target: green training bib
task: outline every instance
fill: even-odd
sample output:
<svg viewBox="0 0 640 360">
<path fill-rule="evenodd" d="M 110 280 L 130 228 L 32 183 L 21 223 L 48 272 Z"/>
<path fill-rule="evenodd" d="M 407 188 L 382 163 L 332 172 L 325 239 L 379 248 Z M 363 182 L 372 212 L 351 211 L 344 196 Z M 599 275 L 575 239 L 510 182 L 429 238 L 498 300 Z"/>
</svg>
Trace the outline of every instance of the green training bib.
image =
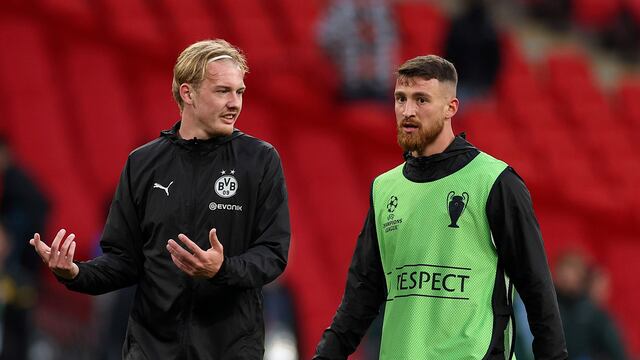
<svg viewBox="0 0 640 360">
<path fill-rule="evenodd" d="M 494 319 L 492 307 L 492 297 L 497 268 L 497 254 L 492 239 L 486 213 L 486 203 L 493 184 L 507 165 L 485 153 L 481 153 L 462 169 L 437 181 L 421 183 L 413 182 L 404 177 L 401 165 L 377 177 L 373 185 L 373 200 L 379 248 L 388 291 L 383 326 L 380 359 L 407 360 L 432 359 L 483 359 L 490 345 Z"/>
</svg>

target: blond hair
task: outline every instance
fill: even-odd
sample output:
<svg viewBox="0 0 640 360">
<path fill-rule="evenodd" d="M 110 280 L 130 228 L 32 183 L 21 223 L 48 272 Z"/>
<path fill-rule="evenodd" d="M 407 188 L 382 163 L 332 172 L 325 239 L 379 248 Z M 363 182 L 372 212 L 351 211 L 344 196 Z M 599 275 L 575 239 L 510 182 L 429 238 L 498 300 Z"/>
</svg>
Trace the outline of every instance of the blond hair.
<svg viewBox="0 0 640 360">
<path fill-rule="evenodd" d="M 184 103 L 180 95 L 180 86 L 186 83 L 191 85 L 197 89 L 206 76 L 206 68 L 208 63 L 213 59 L 217 57 L 229 58 L 237 64 L 244 73 L 248 72 L 249 70 L 245 57 L 241 50 L 222 39 L 216 39 L 212 40 L 205 40 L 194 43 L 181 52 L 177 60 L 173 72 L 172 93 L 180 109 L 183 109 Z"/>
</svg>

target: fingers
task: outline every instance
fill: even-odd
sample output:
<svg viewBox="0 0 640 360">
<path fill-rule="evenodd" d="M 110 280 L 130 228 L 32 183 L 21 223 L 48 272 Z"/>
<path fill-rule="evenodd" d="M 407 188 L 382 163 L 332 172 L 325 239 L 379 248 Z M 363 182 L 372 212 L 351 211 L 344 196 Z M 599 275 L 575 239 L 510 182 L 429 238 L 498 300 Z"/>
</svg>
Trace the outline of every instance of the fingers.
<svg viewBox="0 0 640 360">
<path fill-rule="evenodd" d="M 60 230 L 59 230 L 54 239 L 51 245 L 51 252 L 49 260 L 49 264 L 57 264 L 59 255 L 59 249 L 60 243 L 66 233 L 66 229 L 62 229 Z"/>
<path fill-rule="evenodd" d="M 37 249 L 35 250 L 39 250 L 39 248 L 40 237 L 39 233 L 35 233 L 32 239 L 30 239 L 30 244 L 32 245 Z"/>
<path fill-rule="evenodd" d="M 193 268 L 195 259 L 193 255 L 183 248 L 174 240 L 170 239 L 167 245 L 167 249 L 173 257 L 176 257 L 181 263 L 186 264 Z"/>
<path fill-rule="evenodd" d="M 188 274 L 193 276 L 195 272 L 195 270 L 193 267 L 182 262 L 179 258 L 172 254 L 171 257 L 174 263 L 179 269 Z"/>
<path fill-rule="evenodd" d="M 74 244 L 75 234 L 71 233 L 65 240 L 61 247 L 57 258 L 57 262 L 53 264 L 60 267 L 71 264 L 73 259 L 68 253 L 71 244 Z"/>
<path fill-rule="evenodd" d="M 40 237 L 38 233 L 35 233 L 34 236 L 29 242 L 35 249 L 38 254 L 42 253 L 41 252 L 40 245 Z"/>
<path fill-rule="evenodd" d="M 186 235 L 182 234 L 179 234 L 178 237 L 179 240 L 184 243 L 194 256 L 198 256 L 203 251 L 199 246 L 189 239 Z"/>
<path fill-rule="evenodd" d="M 215 229 L 212 229 L 209 234 L 209 237 L 212 247 L 206 251 L 202 250 L 199 246 L 182 233 L 178 235 L 179 240 L 188 248 L 185 249 L 172 239 L 169 240 L 166 247 L 170 254 L 172 260 L 179 269 L 191 276 L 198 278 L 210 278 L 216 274 L 220 268 L 223 258 L 223 250 L 222 245 L 218 240 Z"/>
<path fill-rule="evenodd" d="M 219 252 L 222 252 L 223 247 L 219 240 L 217 236 L 217 230 L 214 228 L 212 228 L 209 233 L 209 238 L 212 249 L 213 249 Z"/>
<path fill-rule="evenodd" d="M 34 247 L 36 251 L 43 261 L 43 262 L 48 263 L 50 255 L 50 249 L 45 243 L 41 241 L 40 235 L 39 233 L 35 233 L 33 238 L 30 240 L 30 244 Z"/>
<path fill-rule="evenodd" d="M 75 241 L 72 241 L 70 246 L 69 247 L 68 255 L 70 263 L 71 262 L 72 262 L 74 257 L 76 246 L 76 245 Z"/>
<path fill-rule="evenodd" d="M 44 262 L 55 275 L 68 279 L 72 279 L 76 277 L 80 271 L 78 265 L 73 262 L 76 247 L 75 234 L 70 234 L 64 240 L 64 236 L 67 230 L 61 229 L 55 237 L 50 247 L 45 244 L 41 239 L 40 234 L 35 233 L 33 238 L 29 241 Z"/>
<path fill-rule="evenodd" d="M 67 257 L 68 255 L 68 251 L 71 244 L 75 238 L 75 234 L 72 233 L 66 238 L 64 242 L 60 248 L 60 256 L 63 257 Z"/>
</svg>

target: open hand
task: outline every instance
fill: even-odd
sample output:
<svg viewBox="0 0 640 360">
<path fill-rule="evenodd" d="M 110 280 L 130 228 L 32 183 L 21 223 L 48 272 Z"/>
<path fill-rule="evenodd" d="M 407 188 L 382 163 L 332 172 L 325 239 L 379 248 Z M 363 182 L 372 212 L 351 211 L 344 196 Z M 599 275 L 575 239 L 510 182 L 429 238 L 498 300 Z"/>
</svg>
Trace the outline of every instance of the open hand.
<svg viewBox="0 0 640 360">
<path fill-rule="evenodd" d="M 219 241 L 216 234 L 216 228 L 210 230 L 209 237 L 211 248 L 205 251 L 183 234 L 178 234 L 178 239 L 184 243 L 189 250 L 188 251 L 181 247 L 177 242 L 172 239 L 168 240 L 167 248 L 173 261 L 177 267 L 192 277 L 201 278 L 210 278 L 217 274 L 221 266 L 224 259 L 223 252 L 223 246 Z"/>
<path fill-rule="evenodd" d="M 39 234 L 35 233 L 33 238 L 29 241 L 43 261 L 51 270 L 55 274 L 66 279 L 73 279 L 79 274 L 79 267 L 73 261 L 76 245 L 75 240 L 75 234 L 68 235 L 63 243 L 62 240 L 66 233 L 66 229 L 60 229 L 56 235 L 50 247 L 45 244 L 41 239 Z"/>
</svg>

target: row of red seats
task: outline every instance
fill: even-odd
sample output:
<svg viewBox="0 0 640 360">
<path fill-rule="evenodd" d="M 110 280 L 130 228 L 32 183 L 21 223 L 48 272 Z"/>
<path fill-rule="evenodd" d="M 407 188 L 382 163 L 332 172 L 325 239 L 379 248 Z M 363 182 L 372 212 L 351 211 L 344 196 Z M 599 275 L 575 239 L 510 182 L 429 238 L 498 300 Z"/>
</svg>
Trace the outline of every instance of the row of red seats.
<svg viewBox="0 0 640 360">
<path fill-rule="evenodd" d="M 614 294 L 611 304 L 615 313 L 624 326 L 626 337 L 632 350 L 640 349 L 639 326 L 640 313 L 629 311 L 630 302 L 640 300 L 640 291 L 627 288 L 634 275 L 629 270 L 631 254 L 637 254 L 640 249 L 635 232 L 640 216 L 634 205 L 640 194 L 635 186 L 640 178 L 640 158 L 635 154 L 631 145 L 633 130 L 637 128 L 637 106 L 634 102 L 640 88 L 636 79 L 626 79 L 619 83 L 612 99 L 607 99 L 596 81 L 586 57 L 580 53 L 560 50 L 550 53 L 539 69 L 528 64 L 514 40 L 507 36 L 504 40 L 503 53 L 504 65 L 496 89 L 497 105 L 485 104 L 470 109 L 465 115 L 464 127 L 479 136 L 476 144 L 513 164 L 532 190 L 549 258 L 553 261 L 558 254 L 568 249 L 577 248 L 584 251 L 611 273 Z"/>
<path fill-rule="evenodd" d="M 580 25 L 588 29 L 605 30 L 611 27 L 614 23 L 624 12 L 628 12 L 632 19 L 637 22 L 640 18 L 640 1 L 636 0 L 572 0 L 574 20 Z"/>
<path fill-rule="evenodd" d="M 95 189 L 99 189 L 101 184 L 90 183 L 74 163 L 89 161 L 78 144 L 83 136 L 69 124 L 67 110 L 75 100 L 59 91 L 59 84 L 64 80 L 51 64 L 51 60 L 46 50 L 45 39 L 43 30 L 31 22 L 2 16 L 0 23 L 0 46 L 3 54 L 13 55 L 0 57 L 0 78 L 10 91 L 3 98 L 2 109 L 7 135 L 19 161 L 30 170 L 47 193 L 53 198 L 53 224 L 75 224 L 77 219 L 84 219 L 72 230 L 84 238 L 91 238 L 99 228 L 100 212 L 95 204 Z M 21 45 L 21 51 L 15 51 L 11 48 L 17 43 Z M 87 252 L 79 249 L 80 254 L 86 256 Z M 110 173 L 103 176 L 109 177 L 114 176 Z M 111 172 L 109 165 L 105 164 L 106 168 Z"/>
<path fill-rule="evenodd" d="M 634 190 L 632 185 L 638 181 L 640 161 L 633 151 L 632 142 L 634 120 L 623 120 L 627 111 L 614 112 L 610 104 L 619 101 L 609 101 L 595 81 L 586 57 L 578 52 L 569 52 L 557 50 L 549 55 L 544 67 L 536 72 L 525 64 L 510 40 L 506 39 L 504 48 L 505 64 L 498 86 L 498 93 L 506 112 L 510 115 L 507 124 L 517 132 L 531 134 L 523 139 L 531 145 L 535 153 L 543 157 L 552 175 L 559 179 L 573 177 L 582 184 L 576 189 L 566 189 L 567 193 L 574 193 L 576 200 L 582 199 L 587 205 L 615 210 L 617 203 L 610 185 L 630 196 Z M 601 189 L 594 194 L 588 189 Z M 634 197 L 622 195 L 626 200 Z M 587 199 L 585 193 L 591 194 Z"/>
</svg>

